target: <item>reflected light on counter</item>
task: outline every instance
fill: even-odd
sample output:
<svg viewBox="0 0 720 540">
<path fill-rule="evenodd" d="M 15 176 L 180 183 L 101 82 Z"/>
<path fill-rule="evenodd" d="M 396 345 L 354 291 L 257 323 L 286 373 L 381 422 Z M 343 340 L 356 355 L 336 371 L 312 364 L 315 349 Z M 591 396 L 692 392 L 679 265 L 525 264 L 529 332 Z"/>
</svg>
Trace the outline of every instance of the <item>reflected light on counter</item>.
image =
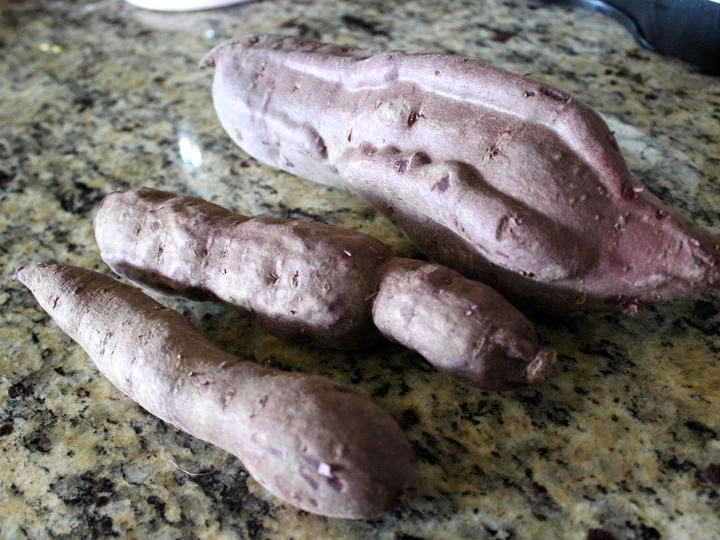
<svg viewBox="0 0 720 540">
<path fill-rule="evenodd" d="M 47 52 L 55 54 L 59 54 L 64 51 L 63 50 L 62 46 L 56 44 L 44 43 L 46 42 L 39 44 L 39 49 L 44 52 Z"/>
<path fill-rule="evenodd" d="M 197 168 L 201 167 L 203 162 L 202 158 L 202 154 L 199 146 L 195 140 L 186 134 L 181 134 L 179 140 L 179 149 L 181 160 L 185 163 Z"/>
</svg>

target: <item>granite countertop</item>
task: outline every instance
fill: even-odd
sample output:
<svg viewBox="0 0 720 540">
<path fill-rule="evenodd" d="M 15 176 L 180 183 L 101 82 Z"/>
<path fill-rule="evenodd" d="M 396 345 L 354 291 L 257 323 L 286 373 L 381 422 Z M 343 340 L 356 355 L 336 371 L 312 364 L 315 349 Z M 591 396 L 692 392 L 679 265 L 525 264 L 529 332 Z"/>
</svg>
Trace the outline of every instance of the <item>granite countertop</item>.
<svg viewBox="0 0 720 540">
<path fill-rule="evenodd" d="M 419 457 L 424 482 L 418 500 L 379 519 L 354 521 L 323 518 L 300 511 L 272 497 L 247 476 L 238 460 L 155 419 L 111 386 L 77 345 L 65 336 L 18 283 L 1 282 L 0 369 L 0 536 L 4 538 L 243 538 L 514 539 L 563 538 L 595 540 L 720 538 L 720 298 L 714 293 L 651 307 L 636 316 L 559 319 L 530 314 L 543 341 L 558 349 L 559 359 L 541 390 L 498 394 L 469 388 L 435 371 L 414 353 L 389 343 L 351 354 L 292 346 L 264 333 L 254 321 L 221 306 L 166 299 L 162 301 L 184 313 L 210 339 L 228 351 L 286 369 L 326 375 L 351 384 L 389 411 L 404 429 Z M 314 219 L 374 234 L 406 256 L 418 255 L 390 224 L 350 194 L 301 180 L 261 164 L 232 145 L 215 116 L 210 95 L 211 73 L 196 69 L 201 54 L 228 38 L 251 32 L 287 33 L 347 44 L 404 49 L 429 49 L 470 56 L 559 85 L 600 111 L 611 125 L 633 171 L 650 189 L 713 231 L 720 233 L 720 79 L 698 74 L 682 62 L 645 51 L 617 24 L 591 12 L 534 6 L 523 0 L 379 2 L 372 0 L 265 0 L 207 12 L 153 13 L 110 0 L 44 2 L 29 0 L 2 4 L 0 42 L 0 269 L 4 275 L 34 261 L 57 260 L 107 272 L 93 238 L 92 217 L 102 195 L 123 187 L 149 186 L 201 196 L 245 214 Z"/>
</svg>

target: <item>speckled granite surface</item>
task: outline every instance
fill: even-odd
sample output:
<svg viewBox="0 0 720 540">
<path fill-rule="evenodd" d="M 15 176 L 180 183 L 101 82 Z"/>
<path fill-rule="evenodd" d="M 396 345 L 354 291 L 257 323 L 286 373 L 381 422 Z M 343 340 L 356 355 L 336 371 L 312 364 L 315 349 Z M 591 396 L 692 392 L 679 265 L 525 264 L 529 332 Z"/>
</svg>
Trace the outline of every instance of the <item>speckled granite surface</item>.
<svg viewBox="0 0 720 540">
<path fill-rule="evenodd" d="M 389 343 L 353 355 L 313 350 L 282 343 L 223 307 L 174 300 L 166 303 L 183 311 L 212 340 L 229 351 L 288 369 L 324 374 L 352 384 L 386 408 L 405 429 L 419 457 L 425 482 L 418 500 L 393 514 L 369 521 L 336 521 L 299 512 L 262 491 L 232 456 L 175 430 L 141 410 L 103 379 L 81 349 L 65 337 L 18 284 L 3 282 L 0 291 L 0 400 L 0 538 L 268 538 L 491 539 L 573 538 L 590 540 L 720 538 L 720 297 L 714 293 L 652 308 L 633 318 L 619 316 L 566 320 L 534 316 L 541 338 L 557 347 L 560 358 L 543 390 L 499 395 L 466 388 L 437 373 L 415 355 Z M 687 65 L 640 50 L 621 26 L 591 13 L 535 7 L 524 1 L 421 0 L 416 2 L 266 0 L 208 12 L 169 14 L 143 12 L 118 1 L 48 2 L 25 0 L 0 6 L 0 269 L 5 276 L 21 265 L 40 260 L 57 260 L 106 271 L 94 242 L 91 218 L 103 194 L 121 187 L 148 185 L 201 196 L 246 214 L 317 219 L 375 234 L 409 257 L 416 253 L 387 223 L 348 194 L 308 183 L 263 166 L 233 147 L 215 119 L 209 92 L 211 74 L 195 69 L 199 56 L 228 37 L 253 31 L 282 32 L 363 46 L 440 50 L 475 57 L 564 87 L 599 110 L 613 126 L 632 169 L 652 190 L 720 233 L 720 79 L 695 74 Z"/>
</svg>

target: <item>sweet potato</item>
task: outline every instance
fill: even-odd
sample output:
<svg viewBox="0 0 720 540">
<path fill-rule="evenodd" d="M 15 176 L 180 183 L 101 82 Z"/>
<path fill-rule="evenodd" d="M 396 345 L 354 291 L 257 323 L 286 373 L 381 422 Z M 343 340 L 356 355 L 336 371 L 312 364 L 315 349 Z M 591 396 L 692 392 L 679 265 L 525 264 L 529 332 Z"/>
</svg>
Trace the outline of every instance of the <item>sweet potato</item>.
<svg viewBox="0 0 720 540">
<path fill-rule="evenodd" d="M 469 276 L 491 284 L 511 299 L 539 310 L 560 314 L 639 310 L 643 304 L 688 295 L 717 285 L 720 241 L 659 201 L 634 179 L 607 124 L 591 108 L 560 89 L 470 59 L 439 54 L 365 50 L 282 36 L 255 35 L 239 38 L 214 48 L 201 60 L 201 66 L 214 66 L 213 98 L 218 117 L 230 137 L 248 153 L 265 162 L 302 177 L 351 190 L 388 217 L 428 256 Z"/>
<path fill-rule="evenodd" d="M 456 378 L 484 389 L 501 390 L 540 385 L 554 358 L 554 351 L 540 346 L 531 323 L 504 298 L 488 286 L 463 278 L 459 273 L 438 265 L 395 257 L 390 247 L 368 235 L 316 222 L 244 217 L 196 197 L 183 197 L 157 190 L 145 188 L 107 194 L 94 219 L 96 238 L 104 261 L 117 273 L 157 293 L 182 295 L 197 300 L 219 300 L 238 309 L 252 312 L 270 333 L 314 346 L 351 350 L 377 343 L 384 336 L 419 352 L 432 364 Z"/>
<path fill-rule="evenodd" d="M 408 441 L 394 420 L 367 398 L 340 383 L 324 377 L 274 370 L 223 352 L 203 338 L 179 313 L 164 307 L 137 289 L 97 272 L 66 265 L 38 264 L 19 269 L 14 278 L 26 285 L 58 325 L 85 349 L 103 374 L 122 391 L 154 415 L 203 440 L 216 444 L 237 456 L 252 476 L 277 497 L 310 512 L 342 518 L 363 518 L 381 515 L 413 497 L 419 486 L 419 469 Z"/>
</svg>

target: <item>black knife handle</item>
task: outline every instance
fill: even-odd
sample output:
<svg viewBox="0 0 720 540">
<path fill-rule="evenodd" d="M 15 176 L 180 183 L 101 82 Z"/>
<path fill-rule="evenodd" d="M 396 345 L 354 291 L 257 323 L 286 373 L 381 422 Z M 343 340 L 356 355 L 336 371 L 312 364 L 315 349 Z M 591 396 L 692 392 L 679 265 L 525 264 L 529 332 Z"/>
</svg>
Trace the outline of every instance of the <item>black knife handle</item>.
<svg viewBox="0 0 720 540">
<path fill-rule="evenodd" d="M 614 19 L 626 27 L 643 47 L 661 54 L 678 57 L 688 62 L 704 73 L 712 75 L 720 75 L 720 3 L 710 0 L 533 0 L 537 4 L 556 4 L 589 9 Z"/>
</svg>

